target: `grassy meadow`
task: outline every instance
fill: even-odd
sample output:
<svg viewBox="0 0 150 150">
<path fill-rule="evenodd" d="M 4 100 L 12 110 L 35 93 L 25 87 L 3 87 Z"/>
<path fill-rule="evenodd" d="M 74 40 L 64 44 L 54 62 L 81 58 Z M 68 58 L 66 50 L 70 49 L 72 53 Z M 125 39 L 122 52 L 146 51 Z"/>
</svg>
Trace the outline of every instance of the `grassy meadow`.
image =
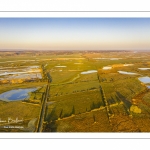
<svg viewBox="0 0 150 150">
<path fill-rule="evenodd" d="M 50 84 L 49 99 L 46 106 L 45 125 L 42 132 L 121 132 L 129 132 L 150 131 L 147 127 L 150 122 L 148 118 L 150 114 L 149 91 L 141 96 L 140 94 L 147 90 L 145 85 L 140 82 L 137 78 L 144 76 L 149 76 L 149 70 L 141 70 L 137 68 L 149 68 L 150 64 L 148 60 L 149 54 L 142 52 L 137 53 L 129 52 L 69 52 L 61 52 L 57 53 L 53 52 L 46 52 L 42 53 L 38 52 L 32 52 L 16 54 L 11 53 L 2 53 L 5 57 L 0 57 L 0 68 L 11 68 L 11 72 L 22 67 L 31 66 L 39 66 L 42 71 L 41 73 L 43 77 L 42 79 L 37 79 L 29 82 L 27 81 L 20 83 L 1 83 L 0 90 L 0 94 L 15 89 L 37 88 L 36 91 L 29 93 L 29 97 L 24 101 L 0 101 L 0 118 L 17 117 L 27 119 L 38 118 L 40 112 L 42 96 L 45 91 L 47 83 L 47 78 L 46 73 L 49 72 L 52 78 L 52 82 Z M 121 74 L 117 71 L 123 71 L 136 73 L 139 75 L 133 75 Z M 91 70 L 94 70 L 98 72 L 86 74 L 82 73 Z M 112 69 L 105 70 L 102 68 L 107 66 L 111 66 Z M 140 120 L 144 121 L 145 118 L 145 124 L 142 128 Z M 0 76 L 2 81 L 3 76 Z M 124 122 L 127 120 L 128 124 Z"/>
</svg>

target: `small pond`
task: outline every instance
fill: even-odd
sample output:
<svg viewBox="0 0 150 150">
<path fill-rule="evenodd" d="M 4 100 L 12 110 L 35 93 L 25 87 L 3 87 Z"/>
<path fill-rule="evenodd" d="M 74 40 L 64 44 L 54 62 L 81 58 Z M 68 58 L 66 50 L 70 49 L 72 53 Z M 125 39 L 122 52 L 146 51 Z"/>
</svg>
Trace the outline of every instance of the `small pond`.
<svg viewBox="0 0 150 150">
<path fill-rule="evenodd" d="M 110 58 L 110 60 L 118 60 L 123 58 Z"/>
<path fill-rule="evenodd" d="M 141 82 L 146 83 L 150 83 L 150 77 L 146 76 L 147 77 L 142 77 L 138 78 Z"/>
<path fill-rule="evenodd" d="M 148 89 L 150 89 L 150 86 L 147 86 Z"/>
<path fill-rule="evenodd" d="M 105 70 L 109 70 L 113 68 L 110 66 L 106 66 L 101 69 Z"/>
<path fill-rule="evenodd" d="M 1 94 L 0 95 L 0 100 L 8 101 L 12 101 L 23 100 L 29 96 L 29 94 L 27 93 L 35 91 L 37 88 L 30 88 L 28 89 L 20 89 L 12 90 L 5 92 Z"/>
<path fill-rule="evenodd" d="M 140 70 L 149 70 L 150 68 L 137 68 Z"/>
<path fill-rule="evenodd" d="M 121 74 L 125 74 L 130 75 L 139 75 L 139 74 L 131 72 L 121 71 L 117 71 Z"/>
<path fill-rule="evenodd" d="M 125 64 L 122 66 L 133 66 L 135 64 Z"/>
<path fill-rule="evenodd" d="M 87 71 L 81 72 L 81 74 L 85 74 L 96 73 L 98 71 L 96 70 L 91 70 Z"/>
</svg>

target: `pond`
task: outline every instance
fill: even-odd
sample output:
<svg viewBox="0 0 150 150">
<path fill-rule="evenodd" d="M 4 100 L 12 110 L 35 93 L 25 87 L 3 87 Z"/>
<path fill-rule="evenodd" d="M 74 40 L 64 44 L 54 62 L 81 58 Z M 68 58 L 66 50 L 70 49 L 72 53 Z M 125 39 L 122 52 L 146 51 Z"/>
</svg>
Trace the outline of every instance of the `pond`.
<svg viewBox="0 0 150 150">
<path fill-rule="evenodd" d="M 106 66 L 101 69 L 106 70 L 112 69 L 112 67 L 110 66 Z"/>
<path fill-rule="evenodd" d="M 13 101 L 24 100 L 24 99 L 29 97 L 29 92 L 32 92 L 36 90 L 38 88 L 31 88 L 27 89 L 20 89 L 12 90 L 5 92 L 1 94 L 0 95 L 0 100 L 7 101 Z"/>
<path fill-rule="evenodd" d="M 133 66 L 135 64 L 125 64 L 122 66 Z"/>
<path fill-rule="evenodd" d="M 117 71 L 121 74 L 125 74 L 130 75 L 139 75 L 139 74 L 131 72 L 121 71 Z"/>
<path fill-rule="evenodd" d="M 149 70 L 150 68 L 137 68 L 140 70 Z"/>
<path fill-rule="evenodd" d="M 123 58 L 110 58 L 110 60 L 118 60 Z"/>
<path fill-rule="evenodd" d="M 148 89 L 150 89 L 150 86 L 147 86 Z"/>
<path fill-rule="evenodd" d="M 150 77 L 146 76 L 147 77 L 142 77 L 138 78 L 141 82 L 146 83 L 150 83 Z"/>
<path fill-rule="evenodd" d="M 91 70 L 87 71 L 81 72 L 81 74 L 85 74 L 96 73 L 98 71 L 96 70 Z"/>
</svg>

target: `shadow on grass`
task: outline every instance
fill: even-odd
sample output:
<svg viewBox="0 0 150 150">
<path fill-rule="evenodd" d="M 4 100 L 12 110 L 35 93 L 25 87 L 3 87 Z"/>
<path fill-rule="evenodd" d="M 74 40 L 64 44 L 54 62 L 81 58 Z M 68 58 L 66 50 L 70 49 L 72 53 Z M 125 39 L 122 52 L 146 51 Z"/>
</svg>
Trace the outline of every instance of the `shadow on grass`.
<svg viewBox="0 0 150 150">
<path fill-rule="evenodd" d="M 91 106 L 90 105 L 91 110 L 98 108 L 101 108 L 99 107 L 104 105 L 99 101 L 97 102 L 93 102 Z"/>
<path fill-rule="evenodd" d="M 115 99 L 111 96 L 112 97 L 107 100 L 109 105 L 114 104 L 116 103 Z"/>
<path fill-rule="evenodd" d="M 44 131 L 42 132 L 57 132 L 57 126 L 56 121 L 51 121 L 51 122 L 47 124 Z"/>
<path fill-rule="evenodd" d="M 119 104 L 121 102 L 120 98 L 116 95 L 116 99 Z"/>
<path fill-rule="evenodd" d="M 56 132 L 57 131 L 57 127 L 55 119 L 56 121 L 58 118 L 58 116 L 56 114 L 56 108 L 55 106 L 49 114 L 47 114 L 47 110 L 46 108 L 46 112 L 47 116 L 46 114 L 45 121 L 49 122 L 48 123 L 45 127 L 44 131 L 42 132 Z"/>
<path fill-rule="evenodd" d="M 72 110 L 70 113 L 65 113 L 62 118 L 68 117 L 75 114 L 75 107 L 73 105 Z"/>
<path fill-rule="evenodd" d="M 56 108 L 55 106 L 49 114 L 45 113 L 47 114 L 45 118 L 45 121 L 49 122 L 54 121 L 58 119 L 58 117 L 56 113 Z"/>
<path fill-rule="evenodd" d="M 122 100 L 125 105 L 127 108 L 127 109 L 131 109 L 130 108 L 132 104 L 131 102 L 127 100 L 125 96 L 124 96 L 118 92 L 116 92 L 118 98 L 119 96 L 120 100 Z"/>
</svg>

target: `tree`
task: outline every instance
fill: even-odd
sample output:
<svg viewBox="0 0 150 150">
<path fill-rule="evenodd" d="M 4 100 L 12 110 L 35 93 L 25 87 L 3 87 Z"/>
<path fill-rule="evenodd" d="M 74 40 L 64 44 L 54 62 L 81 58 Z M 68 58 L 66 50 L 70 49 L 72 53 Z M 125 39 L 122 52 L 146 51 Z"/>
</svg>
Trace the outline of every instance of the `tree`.
<svg viewBox="0 0 150 150">
<path fill-rule="evenodd" d="M 59 118 L 62 118 L 63 108 L 60 113 Z"/>
<path fill-rule="evenodd" d="M 75 114 L 75 107 L 73 105 L 72 112 L 71 114 L 73 114 L 71 115 Z"/>
</svg>

